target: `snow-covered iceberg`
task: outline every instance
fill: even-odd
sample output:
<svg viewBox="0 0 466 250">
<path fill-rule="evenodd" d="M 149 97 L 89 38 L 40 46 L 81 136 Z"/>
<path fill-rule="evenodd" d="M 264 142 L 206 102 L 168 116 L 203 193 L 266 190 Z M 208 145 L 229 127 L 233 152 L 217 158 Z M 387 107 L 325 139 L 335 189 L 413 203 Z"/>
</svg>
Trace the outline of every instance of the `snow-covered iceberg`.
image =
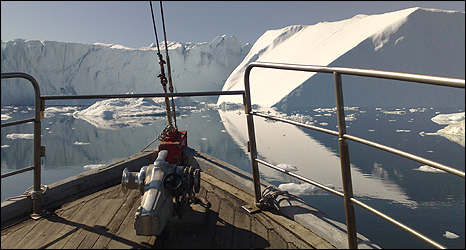
<svg viewBox="0 0 466 250">
<path fill-rule="evenodd" d="M 65 42 L 16 39 L 1 42 L 1 72 L 22 72 L 30 74 L 38 81 L 42 95 L 69 95 L 139 93 L 159 93 L 163 91 L 158 75 L 160 71 L 157 54 L 157 46 L 152 46 L 136 49 L 129 48 L 113 44 L 85 44 Z M 169 42 L 168 47 L 171 65 L 173 83 L 176 92 L 207 91 L 219 91 L 229 75 L 249 51 L 251 44 L 241 45 L 236 38 L 223 35 L 214 39 L 209 43 L 187 43 Z M 2 99 L 2 105 L 33 105 L 33 87 L 24 79 L 8 79 L 3 81 L 12 83 L 1 85 Z M 165 59 L 165 45 L 160 50 Z M 80 100 L 80 104 L 91 100 Z"/>
<path fill-rule="evenodd" d="M 465 77 L 465 13 L 432 9 L 410 8 L 402 10 L 378 15 L 357 15 L 350 19 L 334 22 L 323 22 L 312 25 L 295 25 L 275 30 L 266 31 L 255 43 L 246 57 L 225 82 L 223 90 L 244 90 L 244 72 L 248 64 L 255 61 L 362 68 L 460 78 Z M 254 68 L 250 74 L 252 102 L 263 106 L 275 106 L 285 110 L 298 107 L 330 107 L 335 105 L 333 76 L 329 74 Z M 439 86 L 421 86 L 417 84 L 363 77 L 343 76 L 343 86 L 345 98 L 345 105 L 375 107 L 379 106 L 394 107 L 412 107 L 419 106 L 452 107 L 464 106 L 464 90 L 452 89 Z M 217 103 L 228 102 L 239 103 L 243 101 L 240 96 L 221 96 Z"/>
</svg>

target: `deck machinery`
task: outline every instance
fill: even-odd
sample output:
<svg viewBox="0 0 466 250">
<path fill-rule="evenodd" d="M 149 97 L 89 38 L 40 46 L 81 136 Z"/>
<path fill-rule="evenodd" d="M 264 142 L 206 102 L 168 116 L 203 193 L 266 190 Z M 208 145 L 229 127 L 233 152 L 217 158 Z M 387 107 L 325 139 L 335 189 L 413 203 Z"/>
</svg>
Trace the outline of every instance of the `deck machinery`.
<svg viewBox="0 0 466 250">
<path fill-rule="evenodd" d="M 127 193 L 129 189 L 138 189 L 142 196 L 141 203 L 136 212 L 134 225 L 137 235 L 160 235 L 178 208 L 196 202 L 195 193 L 199 193 L 200 187 L 200 170 L 198 167 L 188 166 L 182 164 L 181 152 L 183 147 L 187 146 L 187 131 L 180 131 L 174 128 L 163 137 L 158 147 L 159 151 L 157 158 L 154 163 L 147 166 L 143 166 L 139 172 L 129 172 L 126 167 L 123 171 L 121 185 L 123 193 Z"/>
</svg>

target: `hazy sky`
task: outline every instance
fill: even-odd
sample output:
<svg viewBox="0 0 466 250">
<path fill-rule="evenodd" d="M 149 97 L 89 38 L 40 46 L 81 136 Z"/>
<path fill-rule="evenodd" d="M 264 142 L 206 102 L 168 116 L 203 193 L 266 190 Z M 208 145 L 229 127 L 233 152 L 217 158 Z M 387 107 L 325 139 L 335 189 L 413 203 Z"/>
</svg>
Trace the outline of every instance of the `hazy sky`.
<svg viewBox="0 0 466 250">
<path fill-rule="evenodd" d="M 163 6 L 167 36 L 168 41 L 189 42 L 209 42 L 219 35 L 236 36 L 243 45 L 248 42 L 252 44 L 266 31 L 272 29 L 277 29 L 296 24 L 310 25 L 325 21 L 338 21 L 350 18 L 358 14 L 380 14 L 412 7 L 435 8 L 445 10 L 465 11 L 465 1 L 460 1 L 162 1 Z M 35 1 L 1 1 L 1 37 L 2 41 L 20 38 L 31 40 L 51 40 L 65 42 L 75 42 L 91 44 L 97 42 L 118 44 L 133 48 L 145 47 L 155 42 L 155 38 L 150 10 L 149 1 Z M 160 15 L 160 1 L 152 1 L 159 37 L 159 42 L 163 41 L 163 36 Z"/>
</svg>

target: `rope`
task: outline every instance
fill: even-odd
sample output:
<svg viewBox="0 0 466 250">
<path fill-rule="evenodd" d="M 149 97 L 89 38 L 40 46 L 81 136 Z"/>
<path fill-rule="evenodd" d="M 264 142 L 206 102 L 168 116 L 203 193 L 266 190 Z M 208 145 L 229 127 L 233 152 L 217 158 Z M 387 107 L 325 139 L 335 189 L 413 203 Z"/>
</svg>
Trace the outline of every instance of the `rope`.
<svg viewBox="0 0 466 250">
<path fill-rule="evenodd" d="M 269 191 L 273 188 L 275 188 L 275 186 L 271 185 L 264 189 L 262 193 L 262 197 L 259 201 L 258 207 L 263 207 L 267 206 L 270 207 L 277 203 L 275 199 L 280 195 L 285 195 L 293 197 L 297 199 L 302 200 L 300 197 L 289 193 L 288 191 L 283 191 L 281 190 Z"/>
<path fill-rule="evenodd" d="M 167 79 L 165 75 L 165 70 L 163 64 L 167 63 L 163 60 L 163 56 L 160 52 L 159 44 L 156 27 L 155 20 L 153 12 L 152 2 L 150 1 L 149 0 L 151 11 L 153 24 L 155 36 L 157 47 L 157 54 L 159 58 L 159 63 L 161 71 L 161 72 L 157 77 L 161 79 L 161 83 L 163 87 L 165 93 L 167 93 Z M 172 121 L 170 105 L 168 97 L 165 97 L 166 112 L 167 114 L 168 123 L 172 126 Z"/>
<path fill-rule="evenodd" d="M 138 152 L 141 152 L 147 148 L 151 145 L 156 141 L 159 140 L 161 141 L 168 133 L 174 129 L 170 124 L 167 124 L 162 131 L 158 136 L 157 138 L 156 138 L 143 148 Z"/>
<path fill-rule="evenodd" d="M 165 25 L 163 8 L 162 3 L 162 1 L 160 1 L 160 5 L 162 22 L 164 36 L 165 46 L 166 56 L 167 60 L 168 72 L 169 87 L 170 93 L 173 93 L 174 91 L 173 87 L 173 83 L 171 75 L 171 66 L 168 51 L 168 47 L 167 42 Z M 175 108 L 174 99 L 175 98 L 171 97 L 172 107 L 173 116 L 173 120 L 175 125 L 175 128 L 177 128 L 176 119 Z"/>
<path fill-rule="evenodd" d="M 43 194 L 48 190 L 48 186 L 46 185 L 41 185 L 41 191 L 33 191 L 33 186 L 30 186 L 22 195 L 10 197 L 4 200 L 6 201 L 10 200 L 17 199 L 30 196 L 31 197 L 39 195 L 36 193 L 41 192 Z"/>
</svg>

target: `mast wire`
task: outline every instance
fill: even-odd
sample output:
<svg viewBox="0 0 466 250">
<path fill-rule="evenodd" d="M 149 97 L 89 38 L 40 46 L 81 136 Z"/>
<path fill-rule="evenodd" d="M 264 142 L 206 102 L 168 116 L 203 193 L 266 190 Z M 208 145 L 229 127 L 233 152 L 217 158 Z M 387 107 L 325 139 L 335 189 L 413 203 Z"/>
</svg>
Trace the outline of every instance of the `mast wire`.
<svg viewBox="0 0 466 250">
<path fill-rule="evenodd" d="M 173 87 L 173 83 L 171 75 L 171 66 L 169 57 L 167 41 L 165 23 L 164 18 L 164 14 L 163 10 L 162 1 L 160 1 L 160 5 L 161 15 L 163 30 L 165 45 L 166 57 L 167 61 L 168 79 L 170 93 L 173 93 L 174 91 Z M 175 128 L 177 128 L 176 120 L 175 105 L 174 101 L 174 97 L 171 97 L 173 117 Z"/>
<path fill-rule="evenodd" d="M 163 64 L 167 63 L 163 60 L 163 57 L 160 51 L 157 33 L 155 20 L 153 12 L 152 2 L 150 1 L 149 0 L 151 11 L 153 24 L 157 48 L 157 54 L 159 58 L 159 63 L 161 72 L 157 77 L 161 79 L 161 83 L 163 87 L 165 93 L 167 93 L 167 79 L 165 75 L 165 70 Z M 171 110 L 169 101 L 168 97 L 165 97 L 165 101 L 167 117 L 169 125 L 173 127 L 171 114 Z"/>
</svg>

